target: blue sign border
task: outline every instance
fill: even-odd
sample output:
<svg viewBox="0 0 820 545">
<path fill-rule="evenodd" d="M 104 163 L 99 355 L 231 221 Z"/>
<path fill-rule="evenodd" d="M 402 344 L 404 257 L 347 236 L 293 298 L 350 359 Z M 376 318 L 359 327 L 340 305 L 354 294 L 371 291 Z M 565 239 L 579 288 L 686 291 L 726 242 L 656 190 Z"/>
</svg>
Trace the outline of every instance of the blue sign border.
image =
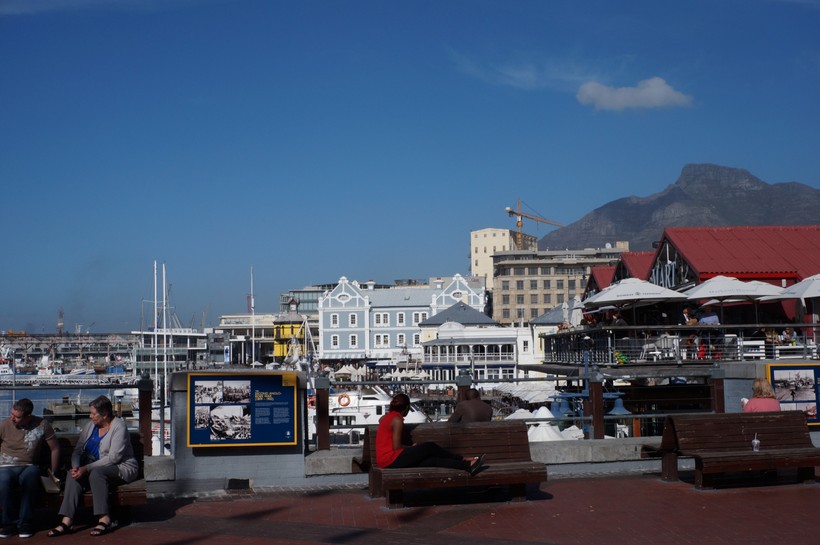
<svg viewBox="0 0 820 545">
<path fill-rule="evenodd" d="M 294 372 L 266 372 L 262 373 L 188 373 L 187 447 L 280 446 L 297 445 L 297 403 L 298 375 Z"/>
</svg>

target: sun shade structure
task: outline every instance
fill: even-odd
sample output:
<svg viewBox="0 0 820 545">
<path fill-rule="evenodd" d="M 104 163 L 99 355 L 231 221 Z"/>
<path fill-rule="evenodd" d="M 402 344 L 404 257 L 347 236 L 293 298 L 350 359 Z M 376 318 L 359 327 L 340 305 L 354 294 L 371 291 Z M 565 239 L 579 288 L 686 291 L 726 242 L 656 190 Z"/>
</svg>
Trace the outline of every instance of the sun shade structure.
<svg viewBox="0 0 820 545">
<path fill-rule="evenodd" d="M 607 305 L 621 306 L 639 303 L 651 303 L 686 300 L 687 296 L 683 294 L 646 281 L 635 278 L 627 278 L 613 284 L 585 300 L 583 304 L 587 307 L 597 307 Z"/>
<path fill-rule="evenodd" d="M 745 282 L 733 277 L 718 275 L 684 292 L 689 300 L 713 299 L 722 302 L 739 302 L 744 301 L 755 302 L 755 319 L 757 322 L 757 302 L 767 296 L 778 295 L 782 292 L 782 288 L 760 281 L 753 281 Z M 724 322 L 723 309 L 721 305 L 721 322 Z"/>
<path fill-rule="evenodd" d="M 738 301 L 742 300 L 749 301 L 757 300 L 766 296 L 779 295 L 783 290 L 771 284 L 758 281 L 744 282 L 736 278 L 718 275 L 684 292 L 688 300 L 712 299 L 723 300 L 732 299 Z"/>
<path fill-rule="evenodd" d="M 820 298 L 820 274 L 815 274 L 791 286 L 784 289 L 777 295 L 772 295 L 762 298 L 763 301 L 783 299 L 800 299 L 805 303 L 806 299 Z"/>
</svg>

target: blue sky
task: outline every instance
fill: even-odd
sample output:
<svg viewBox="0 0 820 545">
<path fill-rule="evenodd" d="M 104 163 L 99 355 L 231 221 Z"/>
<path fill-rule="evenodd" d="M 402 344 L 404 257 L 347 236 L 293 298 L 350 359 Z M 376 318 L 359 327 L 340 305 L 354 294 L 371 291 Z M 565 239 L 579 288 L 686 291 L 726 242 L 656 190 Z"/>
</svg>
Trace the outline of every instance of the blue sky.
<svg viewBox="0 0 820 545">
<path fill-rule="evenodd" d="M 515 227 L 503 210 L 521 198 L 529 211 L 565 224 L 616 198 L 654 194 L 675 181 L 685 163 L 709 163 L 744 168 L 768 183 L 796 181 L 820 188 L 820 1 L 724 0 L 681 2 L 633 1 L 453 1 L 57 0 L 0 0 L 0 171 L 5 258 L 0 269 L 0 329 L 54 332 L 58 308 L 63 308 L 67 330 L 79 324 L 96 332 L 127 331 L 139 327 L 143 299 L 152 299 L 153 261 L 166 262 L 173 304 L 182 323 L 214 325 L 221 314 L 245 312 L 253 265 L 257 313 L 277 311 L 279 292 L 345 277 L 380 282 L 469 272 L 469 231 L 487 227 Z M 524 230 L 542 236 L 546 226 L 528 223 Z"/>
</svg>

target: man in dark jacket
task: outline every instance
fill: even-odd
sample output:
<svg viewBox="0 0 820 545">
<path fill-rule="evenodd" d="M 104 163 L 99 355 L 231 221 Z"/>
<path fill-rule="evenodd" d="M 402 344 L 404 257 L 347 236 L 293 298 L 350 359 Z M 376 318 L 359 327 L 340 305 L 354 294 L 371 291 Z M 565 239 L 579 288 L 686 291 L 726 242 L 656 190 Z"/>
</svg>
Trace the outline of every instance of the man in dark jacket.
<svg viewBox="0 0 820 545">
<path fill-rule="evenodd" d="M 492 420 L 493 411 L 490 405 L 481 400 L 479 391 L 472 387 L 467 393 L 466 398 L 458 403 L 455 410 L 448 420 L 450 422 L 481 422 Z"/>
</svg>

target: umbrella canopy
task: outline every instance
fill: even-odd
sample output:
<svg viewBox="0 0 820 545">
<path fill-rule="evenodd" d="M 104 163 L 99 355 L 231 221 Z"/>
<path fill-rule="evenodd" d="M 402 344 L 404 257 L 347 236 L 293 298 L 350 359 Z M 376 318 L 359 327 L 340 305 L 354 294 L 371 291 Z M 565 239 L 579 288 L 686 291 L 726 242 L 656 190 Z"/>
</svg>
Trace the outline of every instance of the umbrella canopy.
<svg viewBox="0 0 820 545">
<path fill-rule="evenodd" d="M 684 292 L 689 300 L 710 299 L 726 302 L 755 301 L 755 303 L 764 297 L 781 294 L 782 289 L 774 285 L 759 281 L 744 282 L 733 277 L 718 276 L 712 278 Z M 757 322 L 757 304 L 755 304 L 755 319 Z M 724 322 L 723 315 L 720 322 Z M 720 312 L 723 313 L 723 307 Z"/>
<path fill-rule="evenodd" d="M 613 284 L 583 301 L 585 306 L 622 305 L 641 303 L 665 302 L 686 299 L 686 295 L 637 278 L 627 278 Z"/>
<path fill-rule="evenodd" d="M 805 279 L 789 287 L 782 290 L 779 294 L 768 296 L 763 298 L 764 301 L 779 299 L 800 299 L 805 303 L 805 299 L 820 298 L 820 274 L 816 274 Z"/>
<path fill-rule="evenodd" d="M 757 281 L 744 282 L 733 277 L 716 276 L 684 292 L 689 300 L 709 299 L 726 300 L 731 299 L 739 301 L 754 301 L 766 296 L 779 295 L 783 289 L 768 283 Z"/>
</svg>

